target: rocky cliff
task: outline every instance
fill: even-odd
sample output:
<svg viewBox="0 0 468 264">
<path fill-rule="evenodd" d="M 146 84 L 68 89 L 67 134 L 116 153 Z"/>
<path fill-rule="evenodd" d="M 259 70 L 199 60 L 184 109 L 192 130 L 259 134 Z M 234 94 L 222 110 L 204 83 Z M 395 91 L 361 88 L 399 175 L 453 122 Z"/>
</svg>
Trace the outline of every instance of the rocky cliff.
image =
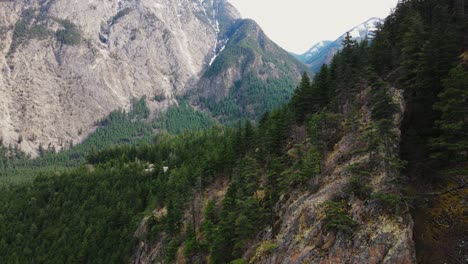
<svg viewBox="0 0 468 264">
<path fill-rule="evenodd" d="M 342 127 L 338 130 L 345 131 L 324 159 L 321 177 L 310 181 L 306 191 L 295 191 L 281 197 L 276 207 L 278 214 L 277 221 L 273 227 L 259 234 L 257 243 L 253 244 L 243 257 L 253 263 L 416 263 L 413 239 L 413 221 L 407 205 L 395 203 L 391 205 L 378 198 L 378 193 L 393 193 L 400 197 L 396 183 L 401 176 L 397 170 L 388 168 L 384 161 L 373 165 L 373 154 L 359 152 L 367 144 L 363 140 L 372 122 L 369 100 L 370 89 L 365 89 L 356 98 L 359 105 L 359 128 L 355 130 Z M 387 87 L 398 110 L 393 117 L 393 132 L 396 138 L 400 137 L 400 127 L 405 106 L 401 90 Z M 334 205 L 339 212 L 348 212 L 350 217 L 355 223 L 355 227 L 344 219 L 337 220 L 339 214 L 331 214 L 330 210 Z M 339 226 L 346 227 L 340 232 L 330 232 L 328 227 L 331 215 Z M 373 192 L 373 197 L 366 201 L 364 193 L 357 192 L 354 186 L 365 185 L 369 192 Z M 397 142 L 388 147 L 388 157 L 398 157 L 399 147 Z M 336 204 L 328 203 L 336 200 Z"/>
<path fill-rule="evenodd" d="M 268 38 L 260 27 L 255 21 L 247 19 L 237 21 L 223 34 L 220 46 L 220 52 L 214 59 L 207 70 L 199 81 L 192 97 L 192 101 L 199 104 L 203 107 L 209 109 L 214 116 L 222 121 L 234 121 L 239 118 L 249 118 L 257 121 L 266 111 L 271 111 L 281 106 L 291 98 L 302 73 L 309 72 L 308 68 Z"/>
<path fill-rule="evenodd" d="M 384 161 L 375 163 L 375 154 L 361 151 L 368 143 L 364 139 L 372 126 L 370 99 L 371 88 L 367 88 L 355 97 L 360 106 L 356 128 L 342 124 L 327 130 L 330 138 L 336 138 L 336 143 L 326 155 L 322 165 L 322 173 L 312 178 L 301 187 L 296 186 L 293 191 L 282 195 L 273 210 L 275 215 L 272 225 L 262 230 L 256 230 L 255 240 L 248 242 L 241 263 L 416 263 L 413 236 L 413 221 L 407 205 L 401 201 L 398 184 L 395 184 L 401 176 L 398 169 Z M 209 201 L 214 201 L 219 206 L 226 205 L 225 197 L 229 184 L 234 185 L 227 179 L 221 178 L 194 198 L 190 208 L 186 209 L 183 219 L 184 231 L 192 221 L 203 224 L 205 220 L 202 212 L 206 212 Z M 139 240 L 133 263 L 158 263 L 165 255 L 163 248 L 167 246 L 162 238 L 154 243 L 146 240 L 149 220 L 158 221 L 163 217 L 166 209 L 162 208 L 154 211 L 152 216 L 143 220 L 135 235 Z M 396 138 L 386 151 L 389 157 L 398 157 L 399 147 L 400 127 L 405 106 L 402 91 L 388 86 L 386 88 L 398 110 L 392 117 L 393 123 L 391 130 Z M 308 139 L 304 138 L 304 127 L 295 127 L 291 132 L 288 153 L 291 159 L 297 159 L 300 152 L 306 152 L 308 147 Z M 187 258 L 187 244 L 182 243 L 177 252 L 175 263 L 190 263 L 191 261 L 210 262 L 209 258 L 197 256 L 191 259 Z M 255 196 L 261 203 L 265 203 L 265 178 Z M 331 224 L 342 231 L 334 232 L 329 229 L 330 221 L 335 221 Z M 337 205 L 336 211 L 332 214 L 329 209 Z M 236 232 L 236 227 L 231 227 L 229 232 Z M 330 117 L 329 124 L 334 122 Z M 196 212 L 195 220 L 192 216 Z M 345 219 L 349 213 L 349 220 Z"/>
<path fill-rule="evenodd" d="M 1 71 L 0 80 L 0 136 L 5 144 L 18 144 L 25 152 L 34 153 L 39 145 L 52 145 L 59 149 L 67 143 L 80 141 L 92 131 L 96 121 L 118 108 L 128 108 L 132 98 L 139 98 L 146 95 L 151 110 L 163 110 L 176 102 L 176 97 L 186 93 L 195 87 L 203 74 L 221 52 L 225 34 L 240 15 L 229 3 L 223 0 L 206 1 L 190 0 L 171 1 L 163 0 L 151 1 L 145 0 L 80 1 L 72 0 L 16 0 L 12 1 L 0 1 L 0 58 Z M 229 89 L 232 83 L 225 83 L 221 90 Z"/>
</svg>

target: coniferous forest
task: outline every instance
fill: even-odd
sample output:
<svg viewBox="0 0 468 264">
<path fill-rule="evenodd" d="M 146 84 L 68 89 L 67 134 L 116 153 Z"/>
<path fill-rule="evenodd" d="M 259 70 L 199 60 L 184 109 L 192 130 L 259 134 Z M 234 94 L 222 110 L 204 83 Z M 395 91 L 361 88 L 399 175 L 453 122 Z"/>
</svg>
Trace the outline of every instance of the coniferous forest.
<svg viewBox="0 0 468 264">
<path fill-rule="evenodd" d="M 131 112 L 117 111 L 101 122 L 101 127 L 83 143 L 59 153 L 45 150 L 37 160 L 30 160 L 20 154 L 0 161 L 1 176 L 10 179 L 0 185 L 0 263 L 130 263 L 140 242 L 162 247 L 158 259 L 166 263 L 173 263 L 182 256 L 188 263 L 248 263 L 242 258 L 261 230 L 270 230 L 273 235 L 278 231 L 276 206 L 292 193 L 320 188 L 321 177 L 327 173 L 325 159 L 344 135 L 360 135 L 353 140 L 362 142 L 361 147 L 348 155 L 367 153 L 370 161 L 346 168 L 352 176 L 341 196 L 324 202 L 323 230 L 353 237 L 360 224 L 351 217 L 347 205 L 352 198 L 377 207 L 382 214 L 397 215 L 407 207 L 415 222 L 414 236 L 417 258 L 420 263 L 463 263 L 467 252 L 459 254 L 458 241 L 466 236 L 467 219 L 464 205 L 468 167 L 468 66 L 466 13 L 460 0 L 406 0 L 400 2 L 371 39 L 358 43 L 348 34 L 343 43 L 344 48 L 311 79 L 305 72 L 290 102 L 266 113 L 257 121 L 232 121 L 232 126 L 224 127 L 203 113 L 196 112 L 184 103 L 153 123 L 148 122 L 149 111 L 143 100 L 136 100 Z M 400 172 L 401 177 L 389 183 L 393 188 L 379 190 L 371 187 L 369 177 L 381 166 L 387 172 Z M 273 252 L 278 246 L 274 242 L 262 244 L 261 252 Z M 218 112 L 229 111 L 229 103 L 209 106 Z M 394 121 L 402 108 L 400 134 L 394 128 Z M 400 90 L 404 105 L 398 99 L 394 89 Z M 13 150 L 0 149 L 2 156 Z M 64 170 L 46 169 L 57 165 Z M 29 180 L 14 181 L 15 177 Z"/>
</svg>

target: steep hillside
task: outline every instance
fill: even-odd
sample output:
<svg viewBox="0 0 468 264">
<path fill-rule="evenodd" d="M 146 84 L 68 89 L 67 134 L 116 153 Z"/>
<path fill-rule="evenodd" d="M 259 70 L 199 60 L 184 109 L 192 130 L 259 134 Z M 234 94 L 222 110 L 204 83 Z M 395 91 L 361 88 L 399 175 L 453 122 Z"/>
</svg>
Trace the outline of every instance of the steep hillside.
<svg viewBox="0 0 468 264">
<path fill-rule="evenodd" d="M 318 72 L 323 64 L 330 64 L 333 56 L 343 48 L 343 41 L 346 35 L 346 32 L 334 41 L 323 41 L 316 44 L 309 50 L 305 53 L 300 55 L 294 54 L 293 55 L 308 66 L 313 72 Z M 377 29 L 377 25 L 383 21 L 378 18 L 372 18 L 349 30 L 348 32 L 353 39 L 359 42 L 367 38 L 372 38 L 374 33 Z"/>
<path fill-rule="evenodd" d="M 59 151 L 72 142 L 80 142 L 96 128 L 96 122 L 119 108 L 128 110 L 133 99 L 145 96 L 153 117 L 179 102 L 181 96 L 200 93 L 218 98 L 232 89 L 240 79 L 248 75 L 253 79 L 276 81 L 285 80 L 289 82 L 282 95 L 271 99 L 276 107 L 288 100 L 293 90 L 293 85 L 303 68 L 268 39 L 254 22 L 239 20 L 240 16 L 236 9 L 225 0 L 138 1 L 130 0 L 94 1 L 89 3 L 67 0 L 29 1 L 0 1 L 0 63 L 2 70 L 0 78 L 0 137 L 5 145 L 16 145 L 25 152 L 36 155 L 40 145 L 53 147 Z M 221 59 L 230 56 L 234 50 L 245 52 L 246 57 L 266 60 L 246 67 L 247 59 L 240 63 L 233 64 Z M 232 74 L 238 74 L 237 78 L 225 78 L 224 71 L 216 71 L 222 67 L 229 68 Z M 254 105 L 257 116 L 273 106 Z M 248 37 L 255 48 L 245 50 L 243 39 Z M 238 93 L 249 99 L 251 91 L 245 87 Z M 247 100 L 240 100 L 236 103 L 245 107 L 254 104 Z M 257 48 L 264 39 L 267 43 L 261 50 Z M 281 68 L 270 72 L 270 68 Z M 236 118 L 246 116 L 236 114 Z"/>
<path fill-rule="evenodd" d="M 241 118 L 246 118 L 257 120 L 263 113 L 277 108 L 289 100 L 302 73 L 308 71 L 306 67 L 269 39 L 254 20 L 245 19 L 236 21 L 224 34 L 220 45 L 220 52 L 198 82 L 197 89 L 191 94 L 192 102 L 208 109 L 215 117 L 223 122 L 231 122 Z"/>
<path fill-rule="evenodd" d="M 152 109 L 163 109 L 174 102 L 176 96 L 184 93 L 202 73 L 213 53 L 213 46 L 217 37 L 216 18 L 213 1 L 145 1 L 121 0 L 84 2 L 68 0 L 48 1 L 17 1 L 0 1 L 1 44 L 0 61 L 2 67 L 0 108 L 1 136 L 6 144 L 18 142 L 24 151 L 35 152 L 39 144 L 47 145 L 51 143 L 59 149 L 71 140 L 78 142 L 91 131 L 96 121 L 118 108 L 128 108 L 132 99 L 147 95 Z M 162 95 L 166 100 L 159 102 L 150 99 Z"/>
<path fill-rule="evenodd" d="M 371 43 L 358 43 L 346 38 L 343 50 L 336 55 L 329 66 L 323 66 L 312 81 L 305 73 L 288 104 L 263 116 L 255 127 L 249 120 L 231 128 L 216 126 L 208 130 L 177 135 L 158 134 L 153 142 L 137 146 L 126 145 L 90 153 L 82 167 L 59 175 L 52 173 L 41 175 L 32 183 L 0 187 L 0 255 L 5 263 L 242 263 L 463 263 L 466 258 L 466 185 L 468 166 L 468 110 L 467 106 L 468 68 L 464 43 L 468 22 L 463 1 L 411 0 L 400 2 Z M 146 109 L 137 106 L 139 114 L 147 115 Z"/>
</svg>

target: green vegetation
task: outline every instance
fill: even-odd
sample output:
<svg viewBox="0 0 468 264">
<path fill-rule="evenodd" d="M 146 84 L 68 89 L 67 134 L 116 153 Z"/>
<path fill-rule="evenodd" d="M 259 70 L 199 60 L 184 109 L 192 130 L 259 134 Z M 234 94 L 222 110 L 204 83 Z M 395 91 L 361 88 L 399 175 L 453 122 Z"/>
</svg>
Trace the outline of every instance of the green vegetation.
<svg viewBox="0 0 468 264">
<path fill-rule="evenodd" d="M 468 154 L 468 121 L 465 114 L 468 113 L 468 71 L 464 67 L 460 65 L 451 70 L 448 78 L 444 80 L 444 89 L 439 95 L 440 101 L 434 105 L 434 109 L 438 110 L 441 114 L 440 118 L 436 121 L 436 125 L 440 132 L 440 135 L 432 140 L 431 144 L 433 151 L 432 158 L 439 159 L 446 163 L 456 164 L 460 162 L 466 161 Z"/>
<path fill-rule="evenodd" d="M 43 40 L 55 35 L 47 28 L 47 16 L 39 10 L 33 8 L 29 8 L 22 12 L 21 17 L 14 26 L 12 43 L 8 54 L 10 55 L 14 54 L 20 45 L 32 39 Z M 68 20 L 56 20 L 63 27 L 55 32 L 55 34 L 57 41 L 66 45 L 78 45 L 81 41 L 81 34 L 77 26 Z"/>
<path fill-rule="evenodd" d="M 10 55 L 14 53 L 20 45 L 32 39 L 42 40 L 47 38 L 51 35 L 46 26 L 44 22 L 40 18 L 37 14 L 37 11 L 34 9 L 26 9 L 22 14 L 20 19 L 17 22 L 14 27 L 13 34 L 13 39 L 8 54 Z"/>
<path fill-rule="evenodd" d="M 468 115 L 466 99 L 468 72 L 466 57 L 466 19 L 461 1 L 413 0 L 415 1 L 400 1 L 394 12 L 386 19 L 385 23 L 377 33 L 371 47 L 370 61 L 379 76 L 386 76 L 393 86 L 403 89 L 406 103 L 405 115 L 401 129 L 401 157 L 389 157 L 387 165 L 388 169 L 398 168 L 406 164 L 404 171 L 409 178 L 411 194 L 415 197 L 412 213 L 415 219 L 415 237 L 418 259 L 420 263 L 459 262 L 464 258 L 457 250 L 457 241 L 464 239 L 459 227 L 466 224 L 460 215 L 443 213 L 445 222 L 450 222 L 451 228 L 441 232 L 439 220 L 434 221 L 433 213 L 435 203 L 440 211 L 450 212 L 452 207 L 463 203 L 463 189 L 454 192 L 450 203 L 446 203 L 446 195 L 426 197 L 425 193 L 443 193 L 466 181 L 466 174 L 468 146 L 466 142 L 468 129 L 466 119 Z M 387 194 L 377 196 L 383 208 L 389 207 L 393 211 L 401 210 L 401 197 L 396 196 L 392 191 Z"/>
<path fill-rule="evenodd" d="M 356 228 L 357 224 L 351 217 L 348 213 L 347 203 L 346 201 L 336 202 L 329 201 L 324 204 L 325 208 L 325 214 L 324 223 L 325 221 L 324 227 L 327 232 L 332 231 L 341 231 L 347 233 L 352 233 L 355 228 Z"/>
<path fill-rule="evenodd" d="M 6 147 L 0 146 L 0 178 L 0 182 L 15 183 L 29 181 L 41 173 L 58 173 L 78 166 L 83 163 L 88 152 L 92 152 L 116 145 L 127 144 L 138 145 L 144 143 L 150 143 L 152 139 L 153 129 L 151 123 L 143 122 L 143 119 L 148 118 L 149 110 L 145 103 L 145 98 L 134 101 L 131 112 L 127 113 L 122 110 L 116 110 L 98 123 L 98 128 L 83 142 L 74 146 L 72 142 L 65 142 L 65 150 L 58 153 L 52 148 L 45 148 L 40 146 L 40 157 L 35 159 L 31 159 L 15 147 L 10 146 Z"/>
<path fill-rule="evenodd" d="M 68 20 L 59 20 L 58 22 L 60 23 L 63 28 L 56 31 L 56 37 L 57 41 L 65 45 L 71 45 L 69 46 L 79 45 L 81 41 L 81 34 L 77 26 L 70 21 Z"/>
<path fill-rule="evenodd" d="M 17 187 L 1 187 L 0 198 L 2 202 L 0 206 L 0 234 L 0 252 L 3 263 L 26 263 L 30 262 L 39 263 L 127 263 L 133 246 L 133 234 L 141 218 L 141 213 L 146 209 L 151 195 L 155 190 L 155 182 L 152 176 L 145 173 L 142 165 L 136 162 L 119 165 L 103 165 L 95 166 L 91 171 L 84 167 L 77 169 L 70 173 L 66 173 L 58 177 L 54 175 L 38 177 L 33 183 Z"/>
<path fill-rule="evenodd" d="M 379 193 L 373 193 L 372 195 L 372 199 L 374 203 L 375 201 L 380 208 L 380 210 L 393 214 L 399 214 L 401 211 L 401 207 L 404 206 L 404 198 L 399 195 L 386 193 L 382 193 L 378 192 Z"/>
<path fill-rule="evenodd" d="M 372 190 L 370 186 L 365 184 L 365 179 L 357 177 L 352 177 L 350 180 L 349 184 L 345 190 L 345 192 L 354 194 L 356 196 L 360 199 L 365 200 L 369 198 L 371 194 Z"/>
<path fill-rule="evenodd" d="M 294 84 L 291 78 L 286 78 L 261 80 L 260 78 L 253 75 L 249 75 L 238 82 L 232 87 L 228 96 L 219 101 L 209 98 L 201 98 L 202 104 L 207 107 L 214 117 L 224 124 L 231 125 L 235 124 L 236 120 L 242 119 L 259 120 L 264 113 L 271 111 L 280 107 L 291 98 L 294 91 Z"/>
<path fill-rule="evenodd" d="M 298 68 L 308 69 L 293 59 L 283 50 L 267 40 L 264 34 L 252 20 L 238 20 L 225 35 L 229 37 L 229 42 L 213 63 L 204 74 L 204 78 L 219 78 L 224 71 L 230 68 L 239 69 L 242 76 L 229 90 L 229 94 L 220 99 L 200 96 L 199 100 L 203 107 L 207 108 L 220 123 L 227 125 L 234 125 L 238 119 L 249 119 L 257 122 L 265 113 L 279 108 L 290 100 L 294 92 L 297 77 L 292 73 Z"/>
<path fill-rule="evenodd" d="M 111 22 L 111 24 L 115 24 L 120 19 L 129 14 L 132 10 L 132 9 L 128 7 L 126 8 L 125 8 L 119 11 L 116 15 L 112 17 Z"/>
<path fill-rule="evenodd" d="M 454 133 L 461 139 L 466 138 L 461 131 L 467 127 L 452 117 L 454 112 L 442 106 L 453 105 L 460 117 L 467 108 L 459 107 L 463 104 L 463 95 L 464 88 L 455 88 L 466 83 L 467 70 L 466 64 L 458 66 L 459 60 L 458 56 L 463 53 L 463 19 L 456 1 L 443 1 L 428 0 L 424 1 L 404 1 L 400 3 L 394 13 L 386 19 L 381 31 L 377 33 L 371 49 L 371 61 L 378 74 L 382 76 L 393 71 L 398 74 L 393 74 L 392 78 L 395 83 L 405 89 L 405 98 L 408 103 L 406 111 L 411 114 L 406 116 L 403 124 L 402 145 L 402 158 L 410 162 L 410 169 L 423 166 L 426 168 L 417 174 L 429 180 L 428 175 L 438 176 L 434 171 L 450 163 L 445 157 L 449 157 L 454 153 L 449 146 L 452 142 Z M 460 141 L 458 153 L 466 152 L 466 146 Z M 453 91 L 458 94 L 456 100 L 453 96 Z M 466 156 L 462 155 L 462 159 L 466 160 Z M 460 162 L 452 159 L 454 163 Z M 447 126 L 441 125 L 446 122 Z"/>
<path fill-rule="evenodd" d="M 267 117 L 263 117 L 261 128 L 255 128 L 248 122 L 231 129 L 213 128 L 207 131 L 186 133 L 176 136 L 161 134 L 154 139 L 154 143 L 140 146 L 123 145 L 97 152 L 90 152 L 86 159 L 89 165 L 58 176 L 54 174 L 40 176 L 33 183 L 15 187 L 5 187 L 0 198 L 5 200 L 0 231 L 3 240 L 0 252 L 7 262 L 31 260 L 42 262 L 47 259 L 58 259 L 62 261 L 87 261 L 120 263 L 128 261 L 133 246 L 131 235 L 137 229 L 138 219 L 155 208 L 167 208 L 167 214 L 157 219 L 153 218 L 146 239 L 163 242 L 166 255 L 162 257 L 168 261 L 173 261 L 181 242 L 186 241 L 186 258 L 195 258 L 201 255 L 208 255 L 216 263 L 224 263 L 241 257 L 249 242 L 260 228 L 270 224 L 274 213 L 271 209 L 280 195 L 288 190 L 288 183 L 281 187 L 277 184 L 288 179 L 282 171 L 282 161 L 270 169 L 269 160 L 274 160 L 307 164 L 313 158 L 305 155 L 303 161 L 292 160 L 282 151 L 287 143 L 286 134 L 277 138 L 276 131 L 283 128 L 287 132 L 292 120 L 284 117 L 284 112 L 292 112 L 286 108 L 272 113 Z M 212 203 L 205 210 L 206 216 L 204 222 L 183 231 L 182 224 L 184 214 L 194 195 L 198 195 L 219 177 L 231 179 L 231 183 L 221 204 Z M 266 168 L 271 176 L 265 186 L 261 186 L 260 171 Z M 101 122 L 107 125 L 124 113 L 119 113 Z M 111 229 L 118 238 L 109 239 L 103 235 Z M 64 241 L 64 237 L 74 241 L 63 247 L 56 246 Z M 144 172 L 148 163 L 154 164 L 153 172 Z M 312 177 L 304 164 L 302 177 Z M 137 204 L 129 211 L 128 202 Z M 32 200 L 37 202 L 37 206 L 29 207 Z M 169 167 L 168 173 L 164 173 L 163 167 Z M 46 221 L 48 216 L 52 216 L 54 221 Z M 22 225 L 12 225 L 20 219 Z M 51 258 L 52 252 L 56 258 Z"/>
<path fill-rule="evenodd" d="M 246 20 L 239 20 L 236 25 L 232 26 L 230 30 L 233 32 L 227 32 L 226 35 L 230 36 L 230 40 L 227 45 L 225 49 L 216 59 L 208 70 L 204 73 L 204 77 L 211 77 L 219 75 L 223 71 L 228 67 L 229 67 L 240 62 L 239 58 L 243 58 L 246 64 L 252 63 L 255 58 L 255 54 L 266 55 L 258 45 L 250 38 L 245 36 L 249 32 L 249 28 L 251 22 Z"/>
<path fill-rule="evenodd" d="M 236 91 L 249 88 L 240 84 L 218 110 L 216 103 L 206 103 L 223 122 L 232 123 L 239 116 L 258 117 L 258 127 L 248 122 L 238 122 L 230 128 L 215 126 L 207 130 L 186 132 L 187 129 L 202 129 L 213 125 L 204 114 L 196 112 L 185 103 L 168 110 L 168 116 L 159 118 L 158 123 L 165 130 L 182 134 L 174 135 L 162 133 L 150 139 L 152 124 L 144 101 L 135 101 L 132 112 L 116 111 L 101 122 L 95 139 L 83 144 L 75 160 L 68 156 L 56 164 L 81 163 L 86 164 L 63 173 L 46 172 L 31 183 L 0 187 L 0 255 L 6 263 L 43 263 L 55 260 L 60 263 L 128 263 L 135 245 L 133 235 L 143 217 L 148 217 L 147 232 L 142 238 L 149 244 L 161 243 L 160 259 L 170 263 L 183 256 L 189 264 L 209 259 L 211 263 L 244 263 L 240 259 L 255 240 L 260 230 L 271 229 L 273 239 L 278 232 L 276 222 L 278 216 L 275 208 L 281 196 L 294 190 L 311 192 L 319 186 L 324 173 L 323 158 L 344 134 L 356 136 L 358 151 L 338 155 L 336 163 L 350 160 L 355 153 L 370 160 L 346 166 L 342 177 L 350 177 L 343 197 L 324 203 L 322 220 L 324 231 L 351 234 L 360 227 L 351 214 L 347 193 L 367 202 L 368 209 L 377 209 L 379 214 L 399 215 L 406 201 L 395 178 L 405 163 L 395 154 L 398 150 L 398 132 L 394 129 L 398 111 L 393 86 L 405 88 L 408 110 L 403 127 L 403 157 L 408 159 L 408 169 L 429 167 L 431 173 L 450 166 L 466 167 L 466 64 L 458 62 L 462 35 L 457 14 L 449 3 L 434 0 L 418 1 L 402 1 L 377 34 L 372 44 L 354 42 L 349 36 L 344 40 L 345 48 L 311 80 L 305 75 L 289 103 L 260 117 L 260 107 L 275 107 L 275 102 L 258 104 L 258 110 L 238 107 L 244 101 Z M 376 173 L 391 176 L 383 191 L 377 192 L 365 184 Z M 220 191 L 225 196 L 202 198 L 218 182 L 229 182 L 228 188 Z M 447 206 L 461 198 L 455 195 L 439 206 L 435 215 L 440 216 Z M 259 83 L 250 93 L 255 100 L 267 94 Z M 259 253 L 268 254 L 278 249 L 272 242 L 259 248 Z M 19 153 L 16 161 L 1 162 L 8 170 L 23 159 Z M 44 157 L 34 162 L 70 154 L 49 154 L 45 151 Z M 460 154 L 454 163 L 445 159 L 447 154 Z M 18 152 L 12 146 L 2 150 L 4 154 Z M 102 149 L 110 141 L 130 144 L 121 144 Z M 33 162 L 22 166 L 34 171 Z M 455 216 L 459 216 L 462 206 L 456 207 Z M 249 84 L 256 83 L 256 78 L 246 79 Z M 415 173 L 417 177 L 423 177 L 425 170 Z M 279 96 L 287 89 L 283 87 L 277 90 Z M 467 171 L 460 169 L 453 173 L 461 174 Z M 361 109 L 368 110 L 363 118 Z M 178 255 L 181 246 L 186 248 Z"/>
<path fill-rule="evenodd" d="M 163 129 L 172 134 L 178 134 L 187 131 L 197 131 L 209 128 L 215 125 L 215 121 L 207 114 L 199 111 L 194 110 L 193 108 L 184 101 L 175 106 L 172 106 L 162 115 L 156 120 L 155 126 L 161 129 Z"/>
<path fill-rule="evenodd" d="M 188 130 L 192 131 L 196 131 L 208 128 L 213 126 L 216 123 L 205 114 L 194 110 L 184 102 L 179 106 L 170 107 L 166 113 L 154 121 L 149 119 L 150 112 L 146 104 L 146 97 L 133 100 L 131 109 L 128 113 L 121 109 L 114 111 L 105 118 L 97 122 L 98 127 L 94 132 L 81 143 L 76 145 L 71 142 L 64 143 L 66 149 L 57 153 L 54 148 L 39 146 L 40 157 L 32 159 L 19 150 L 17 146 L 13 146 L 5 147 L 0 143 L 0 183 L 17 183 L 30 181 L 41 173 L 59 173 L 77 167 L 85 162 L 85 158 L 89 153 L 94 154 L 98 151 L 120 145 L 139 145 L 151 143 L 156 129 L 161 129 L 174 134 L 178 134 Z"/>
</svg>

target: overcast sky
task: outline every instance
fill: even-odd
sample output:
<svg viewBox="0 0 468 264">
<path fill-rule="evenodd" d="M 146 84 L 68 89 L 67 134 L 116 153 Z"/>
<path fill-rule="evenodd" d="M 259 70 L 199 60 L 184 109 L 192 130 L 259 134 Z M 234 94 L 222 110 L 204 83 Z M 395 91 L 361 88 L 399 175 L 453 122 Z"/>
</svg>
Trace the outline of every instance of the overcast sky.
<svg viewBox="0 0 468 264">
<path fill-rule="evenodd" d="M 399 0 L 229 0 L 241 13 L 244 18 L 251 18 L 257 21 L 271 39 L 288 51 L 299 53 L 303 53 L 314 44 L 323 40 L 334 40 L 348 30 L 372 17 L 385 18 L 396 5 Z"/>
</svg>

